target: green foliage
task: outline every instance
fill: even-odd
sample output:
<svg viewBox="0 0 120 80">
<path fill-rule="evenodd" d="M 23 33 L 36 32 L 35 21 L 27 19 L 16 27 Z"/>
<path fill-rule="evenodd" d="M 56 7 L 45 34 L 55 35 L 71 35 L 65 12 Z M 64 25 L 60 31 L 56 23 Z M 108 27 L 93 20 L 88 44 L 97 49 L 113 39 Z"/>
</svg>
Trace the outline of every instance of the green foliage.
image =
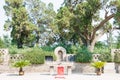
<svg viewBox="0 0 120 80">
<path fill-rule="evenodd" d="M 73 16 L 73 15 L 69 10 L 67 7 L 61 7 L 58 12 L 56 18 L 56 24 L 58 25 L 56 29 L 57 29 L 56 32 L 57 33 L 59 34 L 60 38 L 60 39 L 63 43 L 64 42 L 67 40 L 69 41 L 72 37 L 74 34 L 72 34 L 73 30 L 73 29 L 70 24 L 71 22 L 70 21 Z M 64 41 L 62 41 L 62 40 L 63 40 Z"/>
<path fill-rule="evenodd" d="M 98 41 L 95 45 L 96 48 L 105 48 L 106 46 L 104 42 Z"/>
<path fill-rule="evenodd" d="M 119 49 L 120 47 L 120 33 L 118 33 L 116 45 L 117 45 L 117 49 Z"/>
<path fill-rule="evenodd" d="M 40 0 L 25 0 L 26 5 L 27 4 L 26 6 L 28 10 L 27 10 L 28 12 L 30 21 L 36 25 L 38 29 L 36 30 L 37 42 L 38 44 L 39 38 L 40 40 L 41 38 L 41 43 L 39 43 L 40 44 L 44 43 L 46 46 L 46 44 L 50 44 L 54 43 L 53 38 L 54 34 L 53 36 L 53 28 L 54 30 L 56 29 L 55 22 L 56 12 L 54 10 L 53 5 L 54 4 L 50 3 L 47 5 L 43 2 Z M 46 38 L 47 40 L 47 41 L 45 40 Z"/>
<path fill-rule="evenodd" d="M 25 53 L 31 50 L 31 48 L 19 49 L 14 45 L 11 45 L 9 48 L 9 54 L 18 54 Z"/>
<path fill-rule="evenodd" d="M 110 52 L 105 52 L 101 54 L 100 55 L 99 60 L 101 61 L 108 62 L 112 62 L 112 57 Z"/>
<path fill-rule="evenodd" d="M 42 50 L 36 49 L 32 49 L 32 50 L 25 53 L 24 54 L 24 58 L 25 60 L 29 60 L 31 64 L 43 64 L 44 62 L 44 53 L 42 53 Z"/>
<path fill-rule="evenodd" d="M 94 53 L 100 54 L 99 60 L 107 62 L 111 62 L 112 61 L 112 57 L 110 51 L 110 50 L 107 45 L 103 42 L 99 42 L 101 41 L 98 42 L 95 44 Z"/>
<path fill-rule="evenodd" d="M 5 46 L 4 42 L 0 37 L 0 48 L 5 48 Z"/>
<path fill-rule="evenodd" d="M 11 43 L 11 40 L 8 35 L 4 35 L 3 37 L 5 46 L 8 47 L 10 47 Z"/>
<path fill-rule="evenodd" d="M 91 63 L 91 67 L 92 66 L 96 68 L 100 68 L 104 67 L 105 63 L 106 62 L 99 62 L 101 61 L 97 62 Z"/>
<path fill-rule="evenodd" d="M 111 51 L 107 48 L 109 47 L 103 46 L 101 48 L 95 47 L 94 49 L 94 53 L 102 54 L 103 53 Z"/>
<path fill-rule="evenodd" d="M 18 52 L 14 49 L 9 51 L 11 55 L 12 54 L 18 54 Z"/>
<path fill-rule="evenodd" d="M 20 68 L 30 65 L 30 62 L 27 60 L 20 60 L 22 61 L 17 61 L 12 64 L 13 67 Z"/>
<path fill-rule="evenodd" d="M 120 63 L 120 52 L 116 52 L 114 55 L 114 62 L 116 63 Z"/>
<path fill-rule="evenodd" d="M 94 53 L 96 53 L 100 54 L 110 52 L 110 50 L 108 46 L 108 45 L 105 44 L 105 42 L 102 42 L 100 41 L 95 44 Z"/>
<path fill-rule="evenodd" d="M 45 56 L 53 56 L 53 59 L 56 60 L 56 57 L 53 53 L 53 52 L 48 51 L 50 52 L 46 51 L 45 51 L 40 48 L 32 48 L 32 49 L 24 53 L 23 52 L 24 58 L 25 60 L 29 60 L 31 64 L 43 64 L 45 61 Z"/>
<path fill-rule="evenodd" d="M 115 22 L 115 24 L 120 25 L 120 0 L 113 0 L 112 2 L 111 0 L 111 4 L 110 2 L 111 6 L 115 6 L 117 8 L 113 10 L 113 13 L 115 13 L 115 18 L 114 16 Z"/>
<path fill-rule="evenodd" d="M 17 44 L 18 48 L 22 48 L 23 46 L 23 44 L 29 43 L 33 42 L 33 37 L 35 40 L 35 36 L 33 36 L 33 32 L 36 28 L 35 29 L 35 25 L 32 24 L 28 19 L 28 14 L 24 4 L 23 3 L 24 0 L 5 0 L 5 4 L 6 3 L 4 7 L 4 9 L 6 13 L 7 16 L 9 17 L 4 26 L 6 30 L 11 30 L 12 43 Z"/>
<path fill-rule="evenodd" d="M 53 51 L 54 49 L 54 47 L 48 46 L 44 46 L 40 48 L 43 49 L 45 51 Z"/>
<path fill-rule="evenodd" d="M 80 46 L 72 45 L 69 51 L 71 51 L 68 53 L 75 54 L 77 53 L 77 48 L 78 50 Z"/>
<path fill-rule="evenodd" d="M 85 48 L 81 49 L 79 49 L 75 57 L 75 61 L 78 62 L 85 63 L 93 61 L 92 60 L 92 53 L 90 52 Z"/>
<path fill-rule="evenodd" d="M 81 38 L 81 40 L 84 46 L 89 47 L 90 51 L 93 51 L 94 47 L 94 45 L 97 41 L 99 36 L 105 33 L 109 30 L 111 29 L 111 25 L 108 24 L 109 20 L 114 17 L 112 14 L 108 16 L 108 14 L 105 19 L 101 19 L 100 15 L 99 17 L 100 10 L 103 10 L 105 8 L 107 9 L 104 10 L 108 10 L 107 8 L 110 8 L 110 6 L 108 6 L 108 4 L 109 0 L 101 0 L 103 1 L 99 0 L 81 0 L 81 2 L 78 1 L 80 0 L 72 0 L 76 3 L 72 3 L 72 1 L 69 0 L 66 0 L 64 1 L 65 5 L 64 7 L 60 8 L 57 14 L 57 18 L 58 24 L 57 22 L 58 28 L 58 33 L 60 33 L 61 31 L 60 37 L 70 40 L 68 39 L 76 40 L 71 36 L 75 35 L 79 38 L 76 38 L 78 43 L 79 42 Z M 119 13 L 120 10 L 117 8 L 118 11 L 117 12 L 119 15 L 120 11 Z M 68 32 L 64 32 L 64 30 L 68 30 Z M 119 0 L 115 0 L 115 1 L 119 1 L 120 2 Z M 117 5 L 119 5 L 120 6 L 118 2 Z M 117 17 L 119 17 L 120 16 L 118 15 Z M 92 23 L 95 22 L 95 24 Z M 118 18 L 119 20 L 120 18 Z"/>
</svg>

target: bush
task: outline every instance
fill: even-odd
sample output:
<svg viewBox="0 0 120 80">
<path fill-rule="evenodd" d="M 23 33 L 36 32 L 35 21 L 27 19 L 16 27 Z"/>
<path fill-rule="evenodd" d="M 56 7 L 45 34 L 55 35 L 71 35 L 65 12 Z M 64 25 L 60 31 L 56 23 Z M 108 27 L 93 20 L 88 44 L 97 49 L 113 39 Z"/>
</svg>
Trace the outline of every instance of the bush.
<svg viewBox="0 0 120 80">
<path fill-rule="evenodd" d="M 44 62 L 44 54 L 41 50 L 37 49 L 34 49 L 25 53 L 24 54 L 24 58 L 25 60 L 29 60 L 31 64 L 43 64 Z"/>
<path fill-rule="evenodd" d="M 114 56 L 114 62 L 116 63 L 120 63 L 120 53 L 118 52 L 116 52 Z"/>
<path fill-rule="evenodd" d="M 100 55 L 99 60 L 101 61 L 108 62 L 112 62 L 112 57 L 110 53 L 111 52 L 106 52 L 101 54 Z"/>
<path fill-rule="evenodd" d="M 0 48 L 6 48 L 6 47 L 3 40 L 0 38 Z"/>
<path fill-rule="evenodd" d="M 46 51 L 45 51 L 40 48 L 34 48 L 30 50 L 24 53 L 23 52 L 24 58 L 25 60 L 29 60 L 31 64 L 44 64 L 45 60 L 45 56 L 52 56 L 54 61 L 55 59 L 56 61 L 56 57 L 53 53 L 53 52 L 48 51 L 50 52 Z"/>
<path fill-rule="evenodd" d="M 75 60 L 76 62 L 80 62 L 85 63 L 93 61 L 92 60 L 92 53 L 90 52 L 85 48 L 78 50 L 77 55 L 76 53 Z"/>
</svg>

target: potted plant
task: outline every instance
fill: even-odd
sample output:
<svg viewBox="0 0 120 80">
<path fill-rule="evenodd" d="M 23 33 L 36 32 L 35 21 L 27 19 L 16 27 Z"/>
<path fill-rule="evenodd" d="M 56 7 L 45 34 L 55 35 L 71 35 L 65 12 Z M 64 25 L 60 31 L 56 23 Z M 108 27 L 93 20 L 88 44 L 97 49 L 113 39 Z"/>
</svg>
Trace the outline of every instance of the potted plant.
<svg viewBox="0 0 120 80">
<path fill-rule="evenodd" d="M 96 71 L 97 75 L 101 75 L 102 71 L 103 66 L 104 68 L 105 62 L 98 61 L 91 64 L 91 65 L 96 68 Z"/>
<path fill-rule="evenodd" d="M 19 60 L 21 61 L 17 61 L 13 63 L 13 67 L 19 68 L 19 75 L 24 75 L 23 67 L 30 65 L 30 62 L 27 60 Z"/>
</svg>

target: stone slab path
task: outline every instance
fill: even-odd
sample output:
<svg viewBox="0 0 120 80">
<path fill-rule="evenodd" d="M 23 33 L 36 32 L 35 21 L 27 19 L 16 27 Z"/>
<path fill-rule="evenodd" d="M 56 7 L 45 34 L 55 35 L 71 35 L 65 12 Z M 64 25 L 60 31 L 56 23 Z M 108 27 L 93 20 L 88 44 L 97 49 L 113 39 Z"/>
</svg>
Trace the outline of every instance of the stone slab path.
<svg viewBox="0 0 120 80">
<path fill-rule="evenodd" d="M 0 76 L 0 80 L 120 80 L 120 74 L 106 73 L 105 73 L 100 76 L 98 76 L 94 73 L 84 74 L 77 74 L 65 75 L 61 76 L 55 75 L 44 74 L 38 73 L 27 73 L 23 76 L 18 76 L 18 74 L 16 73 L 1 73 Z"/>
</svg>

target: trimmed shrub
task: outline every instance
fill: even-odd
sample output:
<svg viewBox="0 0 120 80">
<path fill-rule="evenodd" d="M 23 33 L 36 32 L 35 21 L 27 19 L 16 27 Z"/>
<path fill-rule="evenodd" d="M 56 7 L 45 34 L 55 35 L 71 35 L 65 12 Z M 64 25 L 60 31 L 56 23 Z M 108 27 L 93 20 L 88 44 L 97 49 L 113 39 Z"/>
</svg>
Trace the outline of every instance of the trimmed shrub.
<svg viewBox="0 0 120 80">
<path fill-rule="evenodd" d="M 100 55 L 99 60 L 101 61 L 108 62 L 112 62 L 112 57 L 110 53 L 111 52 L 106 52 L 101 54 Z"/>
<path fill-rule="evenodd" d="M 92 53 L 90 52 L 85 48 L 83 49 L 78 50 L 78 51 L 75 57 L 75 61 L 78 62 L 85 63 L 93 61 L 92 60 Z"/>
<path fill-rule="evenodd" d="M 29 60 L 31 64 L 43 64 L 44 62 L 44 54 L 41 49 L 32 49 L 32 50 L 25 53 L 24 54 L 24 58 L 25 60 Z"/>
<path fill-rule="evenodd" d="M 55 59 L 56 61 L 56 57 L 53 53 L 53 52 L 48 51 L 50 52 L 46 51 L 45 51 L 40 48 L 34 48 L 30 50 L 24 53 L 23 52 L 24 58 L 25 60 L 29 60 L 31 64 L 44 64 L 45 60 L 45 56 L 52 56 L 54 61 Z"/>
</svg>

